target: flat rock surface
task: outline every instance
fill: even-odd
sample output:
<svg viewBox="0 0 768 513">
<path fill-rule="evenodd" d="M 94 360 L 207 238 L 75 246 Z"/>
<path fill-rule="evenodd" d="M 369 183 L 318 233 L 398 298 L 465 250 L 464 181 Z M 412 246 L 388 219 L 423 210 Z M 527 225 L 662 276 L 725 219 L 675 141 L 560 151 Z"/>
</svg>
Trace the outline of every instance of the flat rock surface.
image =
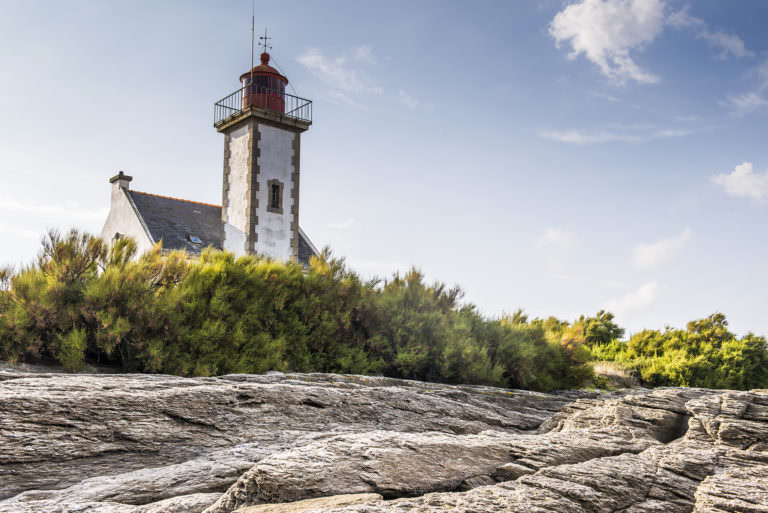
<svg viewBox="0 0 768 513">
<path fill-rule="evenodd" d="M 451 386 L 375 377 L 310 374 L 235 375 L 209 378 L 119 374 L 59 374 L 39 369 L 0 369 L 0 512 L 212 513 L 349 512 L 601 512 L 768 512 L 768 393 L 672 388 L 605 393 L 587 392 L 540 393 L 473 386 Z"/>
</svg>

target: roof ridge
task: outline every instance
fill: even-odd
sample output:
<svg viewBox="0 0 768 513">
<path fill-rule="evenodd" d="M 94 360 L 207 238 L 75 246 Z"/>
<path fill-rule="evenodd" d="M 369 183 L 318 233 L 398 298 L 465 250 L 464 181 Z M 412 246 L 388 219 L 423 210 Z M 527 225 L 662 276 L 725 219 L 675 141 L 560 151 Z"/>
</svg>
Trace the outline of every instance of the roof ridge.
<svg viewBox="0 0 768 513">
<path fill-rule="evenodd" d="M 213 204 L 184 199 L 167 196 L 129 189 L 128 191 L 134 193 L 142 194 L 144 195 L 156 197 L 189 203 L 207 206 L 219 208 L 222 208 L 222 206 Z"/>
</svg>

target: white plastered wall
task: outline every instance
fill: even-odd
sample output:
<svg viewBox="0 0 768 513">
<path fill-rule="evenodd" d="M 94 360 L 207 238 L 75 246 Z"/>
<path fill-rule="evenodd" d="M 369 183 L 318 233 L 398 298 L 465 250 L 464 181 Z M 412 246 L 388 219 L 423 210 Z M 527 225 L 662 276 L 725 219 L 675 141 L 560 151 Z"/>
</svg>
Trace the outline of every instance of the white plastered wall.
<svg viewBox="0 0 768 513">
<path fill-rule="evenodd" d="M 101 238 L 111 246 L 114 240 L 115 234 L 119 234 L 124 237 L 131 237 L 135 240 L 137 248 L 137 253 L 136 258 L 153 247 L 153 242 L 151 239 L 129 199 L 127 191 L 121 187 L 116 183 L 112 183 L 110 210 L 106 221 L 101 233 Z"/>
<path fill-rule="evenodd" d="M 249 206 L 248 195 L 249 150 L 250 133 L 247 125 L 233 131 L 229 135 L 227 168 L 228 166 L 228 182 L 226 192 L 224 215 L 224 249 L 232 252 L 239 256 L 246 253 L 246 243 L 247 235 L 246 231 Z"/>
<path fill-rule="evenodd" d="M 259 124 L 258 129 L 260 134 L 258 163 L 259 169 L 258 212 L 257 239 L 256 248 L 257 252 L 278 260 L 290 260 L 293 254 L 291 243 L 293 236 L 291 225 L 293 218 L 292 210 L 293 204 L 294 138 L 299 136 L 293 132 Z M 283 183 L 282 213 L 269 212 L 268 209 L 269 180 L 278 180 Z"/>
</svg>

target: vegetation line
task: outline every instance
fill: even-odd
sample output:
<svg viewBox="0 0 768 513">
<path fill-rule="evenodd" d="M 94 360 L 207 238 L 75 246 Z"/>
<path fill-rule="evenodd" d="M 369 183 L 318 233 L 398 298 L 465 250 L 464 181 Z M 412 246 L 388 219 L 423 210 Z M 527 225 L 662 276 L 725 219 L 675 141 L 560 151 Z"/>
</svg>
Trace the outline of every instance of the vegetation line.
<svg viewBox="0 0 768 513">
<path fill-rule="evenodd" d="M 646 330 L 622 342 L 623 331 L 607 311 L 569 323 L 555 318 L 529 319 L 522 311 L 497 319 L 483 318 L 472 305 L 461 304 L 462 291 L 439 283 L 427 284 L 417 269 L 385 280 L 364 280 L 326 250 L 305 270 L 299 265 L 255 257 L 240 257 L 208 248 L 196 261 L 179 252 L 163 253 L 160 245 L 137 258 L 134 241 L 121 238 L 109 249 L 103 240 L 74 230 L 64 235 L 52 231 L 46 236 L 36 262 L 18 271 L 0 270 L 0 359 L 18 362 L 56 362 L 75 372 L 92 364 L 113 365 L 125 370 L 203 376 L 237 373 L 259 373 L 267 370 L 372 374 L 429 381 L 546 390 L 606 385 L 606 379 L 594 373 L 592 360 L 606 361 L 648 385 L 675 385 L 742 389 L 768 387 L 768 352 L 765 338 L 749 334 L 739 339 L 728 331 L 726 317 L 719 313 L 688 324 L 687 329 Z"/>
</svg>

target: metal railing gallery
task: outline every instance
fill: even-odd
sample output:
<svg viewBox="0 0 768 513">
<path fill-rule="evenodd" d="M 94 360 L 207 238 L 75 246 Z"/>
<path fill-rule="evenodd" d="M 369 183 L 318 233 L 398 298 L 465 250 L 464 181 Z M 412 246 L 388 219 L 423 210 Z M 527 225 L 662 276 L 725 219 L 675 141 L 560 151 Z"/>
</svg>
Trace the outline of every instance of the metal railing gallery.
<svg viewBox="0 0 768 513">
<path fill-rule="evenodd" d="M 295 120 L 311 123 L 312 119 L 312 101 L 283 92 L 259 86 L 248 87 L 244 86 L 214 104 L 214 125 L 219 123 L 235 116 L 247 108 L 252 106 L 276 113 Z"/>
</svg>

